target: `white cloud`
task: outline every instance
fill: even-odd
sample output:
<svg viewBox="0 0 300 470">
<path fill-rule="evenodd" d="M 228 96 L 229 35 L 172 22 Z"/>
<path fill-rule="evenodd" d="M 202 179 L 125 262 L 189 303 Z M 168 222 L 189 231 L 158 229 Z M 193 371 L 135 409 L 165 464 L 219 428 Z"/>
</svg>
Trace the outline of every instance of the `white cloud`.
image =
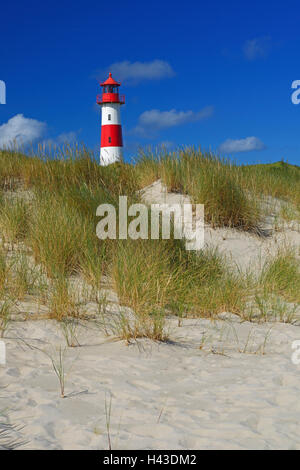
<svg viewBox="0 0 300 470">
<path fill-rule="evenodd" d="M 255 38 L 251 40 L 246 41 L 243 48 L 244 55 L 247 60 L 251 61 L 256 59 L 265 57 L 268 53 L 270 49 L 271 45 L 271 42 L 270 37 L 266 36 L 265 37 L 261 37 Z"/>
<path fill-rule="evenodd" d="M 213 114 L 213 106 L 208 107 L 204 108 L 198 112 L 190 111 L 179 111 L 172 109 L 169 111 L 162 111 L 155 109 L 143 112 L 140 116 L 138 120 L 138 124 L 134 130 L 134 132 L 138 134 L 143 135 L 149 132 L 155 132 L 159 130 L 176 126 L 191 122 L 202 120 L 209 117 Z"/>
<path fill-rule="evenodd" d="M 131 62 L 126 60 L 121 62 L 117 62 L 110 65 L 110 66 L 107 70 L 111 72 L 113 76 L 116 80 L 125 81 L 127 85 L 130 84 L 134 85 L 144 80 L 154 80 L 171 77 L 175 75 L 174 71 L 169 63 L 165 61 L 156 59 L 150 62 Z"/>
<path fill-rule="evenodd" d="M 266 148 L 265 144 L 258 138 L 253 136 L 251 137 L 247 137 L 244 139 L 236 140 L 232 139 L 228 139 L 219 146 L 218 150 L 223 153 L 228 153 L 245 152 L 257 150 L 262 150 Z"/>
<path fill-rule="evenodd" d="M 23 114 L 18 114 L 8 120 L 8 122 L 0 126 L 0 147 L 6 147 L 12 145 L 25 145 L 30 143 L 36 140 L 42 136 L 46 129 L 46 124 L 37 120 L 23 117 Z"/>
</svg>

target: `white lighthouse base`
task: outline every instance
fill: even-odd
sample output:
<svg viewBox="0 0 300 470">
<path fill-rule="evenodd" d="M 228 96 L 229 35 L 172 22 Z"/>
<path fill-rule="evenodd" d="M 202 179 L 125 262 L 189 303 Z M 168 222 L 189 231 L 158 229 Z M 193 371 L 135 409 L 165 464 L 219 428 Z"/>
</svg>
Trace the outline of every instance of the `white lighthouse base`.
<svg viewBox="0 0 300 470">
<path fill-rule="evenodd" d="M 123 151 L 122 147 L 115 147 L 112 146 L 108 147 L 101 147 L 100 152 L 100 165 L 102 166 L 106 166 L 113 163 L 122 161 L 123 155 Z"/>
</svg>

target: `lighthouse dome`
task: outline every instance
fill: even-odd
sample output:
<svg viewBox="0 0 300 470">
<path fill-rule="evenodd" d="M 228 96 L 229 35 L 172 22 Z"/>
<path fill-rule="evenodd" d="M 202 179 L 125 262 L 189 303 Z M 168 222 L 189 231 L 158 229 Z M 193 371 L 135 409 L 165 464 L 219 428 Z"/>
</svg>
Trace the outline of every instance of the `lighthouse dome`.
<svg viewBox="0 0 300 470">
<path fill-rule="evenodd" d="M 120 86 L 121 84 L 113 79 L 112 76 L 111 72 L 109 72 L 109 76 L 107 80 L 99 85 L 103 86 L 110 85 L 116 86 Z"/>
</svg>

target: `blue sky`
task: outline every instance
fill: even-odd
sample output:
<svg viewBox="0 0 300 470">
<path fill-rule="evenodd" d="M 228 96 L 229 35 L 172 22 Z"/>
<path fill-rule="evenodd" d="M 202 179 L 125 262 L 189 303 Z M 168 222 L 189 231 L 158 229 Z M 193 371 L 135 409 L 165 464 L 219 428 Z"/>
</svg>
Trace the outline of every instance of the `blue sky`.
<svg viewBox="0 0 300 470">
<path fill-rule="evenodd" d="M 300 106 L 292 103 L 292 81 L 300 79 L 299 60 L 300 43 L 299 20 L 300 7 L 296 2 L 242 1 L 156 1 L 149 2 L 125 1 L 51 1 L 2 2 L 0 9 L 0 79 L 6 83 L 6 104 L 0 104 L 0 146 L 12 138 L 24 142 L 79 140 L 94 149 L 100 146 L 100 115 L 94 100 L 100 89 L 98 81 L 106 78 L 107 71 L 111 70 L 115 79 L 122 81 L 121 92 L 126 95 L 126 105 L 121 108 L 126 158 L 134 155 L 138 146 L 157 145 L 164 143 L 171 148 L 178 145 L 200 145 L 205 149 L 216 150 L 225 156 L 231 156 L 240 163 L 277 161 L 283 158 L 292 163 L 300 164 Z"/>
</svg>

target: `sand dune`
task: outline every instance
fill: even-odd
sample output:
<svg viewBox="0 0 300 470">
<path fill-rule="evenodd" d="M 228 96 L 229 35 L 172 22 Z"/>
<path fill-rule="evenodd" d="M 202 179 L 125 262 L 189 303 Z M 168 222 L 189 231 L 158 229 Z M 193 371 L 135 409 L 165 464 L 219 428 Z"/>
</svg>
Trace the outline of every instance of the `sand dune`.
<svg viewBox="0 0 300 470">
<path fill-rule="evenodd" d="M 18 427 L 10 432 L 22 449 L 108 449 L 107 423 L 110 422 L 110 441 L 113 449 L 300 449 L 300 406 L 299 402 L 300 382 L 300 365 L 294 364 L 291 358 L 293 341 L 300 340 L 299 315 L 295 314 L 293 325 L 276 322 L 260 323 L 243 322 L 238 316 L 224 312 L 218 320 L 204 319 L 184 319 L 180 328 L 176 317 L 166 319 L 170 341 L 161 344 L 143 338 L 128 345 L 113 336 L 106 336 L 96 321 L 98 308 L 97 302 L 85 300 L 82 318 L 76 334 L 80 347 L 68 347 L 58 321 L 45 319 L 49 312 L 48 306 L 38 304 L 30 295 L 17 304 L 4 340 L 7 352 L 7 364 L 0 366 L 0 408 L 3 414 L 2 423 L 12 423 Z M 274 253 L 279 246 L 300 246 L 300 233 L 297 227 L 288 226 L 283 230 L 271 230 L 269 236 L 264 237 L 229 229 L 215 229 L 205 226 L 205 243 L 219 248 L 234 265 L 242 270 L 259 269 L 269 253 Z M 187 196 L 167 192 L 159 181 L 143 190 L 143 200 L 149 203 L 181 204 L 190 201 Z M 117 295 L 107 281 L 104 291 L 107 301 L 106 318 L 109 322 L 123 313 L 132 319 L 134 315 L 131 309 L 119 306 Z M 65 372 L 65 398 L 61 398 L 58 378 L 55 374 L 51 358 L 57 364 L 60 349 L 63 353 Z M 81 300 L 86 296 L 87 286 L 74 276 L 70 282 Z M 274 226 L 274 220 L 265 220 L 265 231 Z"/>
<path fill-rule="evenodd" d="M 269 197 L 264 201 L 264 205 L 268 207 L 268 215 L 261 222 L 261 229 L 262 235 L 257 235 L 230 228 L 213 228 L 207 224 L 205 226 L 204 235 L 205 247 L 217 247 L 220 252 L 226 256 L 227 260 L 240 270 L 245 271 L 250 269 L 259 271 L 268 255 L 275 254 L 279 247 L 300 247 L 300 229 L 299 224 L 295 221 L 288 224 L 281 221 L 281 226 L 275 230 L 277 213 L 280 202 Z M 155 204 L 191 204 L 190 196 L 177 193 L 168 192 L 160 179 L 149 186 L 143 189 L 141 193 L 143 199 L 148 205 Z"/>
<path fill-rule="evenodd" d="M 91 322 L 81 324 L 79 335 L 80 348 L 67 348 L 65 357 L 66 379 L 66 398 L 60 398 L 58 380 L 53 371 L 50 359 L 42 350 L 57 356 L 57 348 L 66 344 L 57 323 L 51 320 L 18 322 L 13 323 L 7 335 L 7 365 L 0 367 L 1 399 L 1 408 L 6 410 L 10 421 L 24 428 L 15 433 L 19 439 L 28 442 L 20 447 L 26 449 L 107 449 L 105 400 L 108 407 L 111 398 L 110 432 L 113 449 L 300 449 L 300 429 L 299 381 L 300 367 L 291 362 L 292 341 L 300 339 L 300 330 L 298 326 L 276 323 L 255 324 L 247 322 L 241 323 L 237 317 L 229 315 L 227 321 L 185 320 L 182 327 L 178 327 L 176 320 L 170 319 L 169 324 L 172 343 L 157 343 L 141 340 L 127 347 L 123 342 L 109 340 Z"/>
</svg>

